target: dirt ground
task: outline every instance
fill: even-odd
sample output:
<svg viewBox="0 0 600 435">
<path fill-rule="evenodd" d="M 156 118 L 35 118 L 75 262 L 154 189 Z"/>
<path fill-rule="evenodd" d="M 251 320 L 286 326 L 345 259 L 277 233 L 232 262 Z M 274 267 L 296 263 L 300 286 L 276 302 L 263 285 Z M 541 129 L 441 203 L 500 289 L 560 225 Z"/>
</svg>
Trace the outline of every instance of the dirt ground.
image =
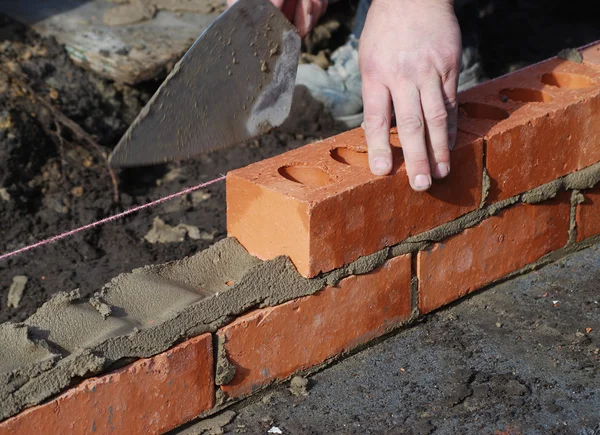
<svg viewBox="0 0 600 435">
<path fill-rule="evenodd" d="M 230 170 L 335 133 L 340 130 L 316 102 L 300 98 L 292 122 L 257 141 L 184 162 L 121 171 L 116 174 L 120 193 L 119 203 L 114 202 L 111 180 L 103 160 L 159 84 L 161 78 L 134 88 L 111 83 L 73 65 L 62 47 L 52 40 L 42 38 L 4 15 L 0 17 L 0 253 L 8 251 L 216 177 Z M 147 264 L 165 262 L 195 253 L 225 236 L 225 212 L 224 185 L 220 184 L 193 195 L 178 199 L 0 263 L 0 321 L 22 321 L 54 293 L 79 288 L 83 296 L 91 294 L 116 275 Z M 590 12 L 593 3 L 576 0 L 560 6 L 558 1 L 506 1 L 493 3 L 481 2 L 473 22 L 480 28 L 482 57 L 488 77 L 494 77 L 517 67 L 552 56 L 562 48 L 578 46 L 600 38 L 600 27 Z M 321 60 L 347 37 L 355 2 L 343 1 L 332 6 L 323 24 L 305 44 L 306 60 L 318 54 Z M 188 224 L 199 228 L 202 239 L 152 244 L 144 239 L 157 215 L 169 225 Z M 17 308 L 7 305 L 8 288 L 16 275 L 25 275 L 29 279 Z M 97 142 L 98 147 L 93 146 L 60 122 L 61 113 L 76 123 Z"/>
</svg>

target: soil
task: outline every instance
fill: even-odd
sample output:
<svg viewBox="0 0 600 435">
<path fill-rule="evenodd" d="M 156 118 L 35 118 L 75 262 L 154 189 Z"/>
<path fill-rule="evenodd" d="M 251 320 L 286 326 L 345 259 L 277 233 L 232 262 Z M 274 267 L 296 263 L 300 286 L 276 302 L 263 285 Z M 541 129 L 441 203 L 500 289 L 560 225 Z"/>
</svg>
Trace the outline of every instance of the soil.
<svg viewBox="0 0 600 435">
<path fill-rule="evenodd" d="M 56 117 L 23 87 L 0 72 L 0 252 L 5 252 L 211 179 L 230 170 L 336 133 L 340 129 L 318 103 L 304 96 L 298 96 L 293 116 L 284 126 L 258 140 L 187 161 L 117 172 L 120 193 L 119 204 L 113 201 L 111 180 L 105 166 L 104 159 L 160 83 L 162 78 L 133 87 L 109 82 L 73 65 L 64 49 L 51 39 L 42 38 L 6 16 L 0 16 L 0 67 L 23 77 L 36 94 L 50 101 L 54 107 L 96 138 L 102 150 L 92 147 L 56 121 Z M 4 261 L 0 262 L 0 322 L 24 320 L 55 292 L 79 289 L 83 297 L 91 295 L 116 275 L 141 266 L 178 259 L 204 249 L 226 235 L 224 183 L 137 213 L 120 220 Z M 576 0 L 560 7 L 558 2 L 506 1 L 493 3 L 483 2 L 476 23 L 480 28 L 482 56 L 487 75 L 493 77 L 556 54 L 561 49 L 582 45 L 600 38 L 600 29 L 589 12 L 593 3 Z M 303 43 L 304 59 L 319 58 L 321 63 L 337 45 L 343 43 L 351 27 L 356 1 L 333 3 L 321 27 Z M 179 228 L 196 227 L 204 237 L 190 238 L 188 233 L 169 243 L 151 243 L 145 238 L 158 216 L 166 225 Z M 8 291 L 15 276 L 27 276 L 27 282 L 17 308 L 7 305 Z"/>
<path fill-rule="evenodd" d="M 0 252 L 6 252 L 180 190 L 220 176 L 228 171 L 308 143 L 340 131 L 330 116 L 323 112 L 321 105 L 299 90 L 290 120 L 277 130 L 255 141 L 184 162 L 118 171 L 120 203 L 113 202 L 113 188 L 101 154 L 63 127 L 59 140 L 53 115 L 20 86 L 12 81 L 0 70 L 0 202 Z M 0 322 L 24 320 L 55 292 L 79 289 L 83 297 L 93 294 L 114 276 L 141 266 L 175 260 L 202 250 L 226 236 L 224 182 L 212 187 L 137 213 L 121 220 L 4 261 L 0 265 Z M 146 83 L 135 88 L 111 83 L 73 65 L 64 49 L 52 40 L 42 38 L 5 16 L 0 16 L 0 66 L 25 76 L 35 93 L 49 100 L 59 110 L 96 138 L 106 156 L 161 82 Z M 156 216 L 169 226 L 190 225 L 198 228 L 199 238 L 185 237 L 182 242 L 150 243 L 145 237 L 153 227 Z M 7 299 L 13 276 L 26 276 L 28 281 L 17 309 L 8 306 Z"/>
</svg>

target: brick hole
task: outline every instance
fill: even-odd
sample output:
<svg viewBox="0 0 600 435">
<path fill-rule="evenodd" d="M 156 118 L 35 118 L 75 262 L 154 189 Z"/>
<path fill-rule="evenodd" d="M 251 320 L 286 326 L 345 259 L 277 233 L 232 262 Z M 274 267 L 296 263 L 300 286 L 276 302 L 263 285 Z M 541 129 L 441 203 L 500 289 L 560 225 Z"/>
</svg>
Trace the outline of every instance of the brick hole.
<svg viewBox="0 0 600 435">
<path fill-rule="evenodd" d="M 369 168 L 368 154 L 365 150 L 364 152 L 352 150 L 348 148 L 344 147 L 339 147 L 334 149 L 330 152 L 330 156 L 335 160 L 341 163 L 346 165 L 358 167 Z"/>
<path fill-rule="evenodd" d="M 513 88 L 509 89 L 504 89 L 500 91 L 500 96 L 516 102 L 526 103 L 533 102 L 540 102 L 544 103 L 553 101 L 553 97 L 545 92 L 539 90 L 523 88 Z"/>
<path fill-rule="evenodd" d="M 460 105 L 459 110 L 463 111 L 468 118 L 483 119 L 500 121 L 508 118 L 511 115 L 503 109 L 491 105 L 480 103 L 472 102 L 468 102 Z"/>
<path fill-rule="evenodd" d="M 297 165 L 287 165 L 289 166 L 284 166 L 278 169 L 278 173 L 283 177 L 293 182 L 312 187 L 320 187 L 325 186 L 331 183 L 331 179 L 327 173 L 321 169 L 316 167 Z"/>
<path fill-rule="evenodd" d="M 589 77 L 583 75 L 570 73 L 563 73 L 553 72 L 545 74 L 541 77 L 541 82 L 547 85 L 558 87 L 561 87 L 573 89 L 578 89 L 590 87 L 594 85 L 594 81 Z"/>
</svg>

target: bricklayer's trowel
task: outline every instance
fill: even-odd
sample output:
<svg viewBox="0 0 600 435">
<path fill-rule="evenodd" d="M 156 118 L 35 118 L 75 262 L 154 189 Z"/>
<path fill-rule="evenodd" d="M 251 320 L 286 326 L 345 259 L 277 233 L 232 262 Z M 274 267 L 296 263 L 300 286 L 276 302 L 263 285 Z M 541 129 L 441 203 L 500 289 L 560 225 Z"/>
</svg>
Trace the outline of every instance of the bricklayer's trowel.
<svg viewBox="0 0 600 435">
<path fill-rule="evenodd" d="M 295 26 L 268 0 L 240 0 L 219 17 L 197 40 L 178 63 L 121 139 L 110 157 L 110 164 L 114 167 L 138 166 L 159 163 L 189 157 L 239 143 L 258 136 L 283 123 L 290 112 L 300 51 L 300 38 Z"/>
</svg>

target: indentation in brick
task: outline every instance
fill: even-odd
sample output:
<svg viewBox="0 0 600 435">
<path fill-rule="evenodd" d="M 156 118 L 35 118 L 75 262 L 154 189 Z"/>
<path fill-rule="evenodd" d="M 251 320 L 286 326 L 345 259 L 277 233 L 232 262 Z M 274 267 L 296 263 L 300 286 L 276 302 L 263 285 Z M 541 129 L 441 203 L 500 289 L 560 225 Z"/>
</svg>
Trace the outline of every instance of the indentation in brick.
<svg viewBox="0 0 600 435">
<path fill-rule="evenodd" d="M 542 75 L 541 82 L 547 85 L 561 88 L 580 89 L 594 86 L 594 80 L 588 76 L 581 74 L 552 72 Z"/>
<path fill-rule="evenodd" d="M 545 92 L 537 89 L 517 88 L 507 88 L 509 89 L 504 89 L 499 92 L 501 99 L 505 98 L 512 101 L 517 102 L 525 103 L 534 102 L 538 102 L 545 103 L 553 101 L 555 97 Z"/>
<path fill-rule="evenodd" d="M 377 270 L 365 275 L 351 276 L 342 280 L 337 287 L 328 287 L 318 293 L 274 307 L 258 310 L 239 318 L 219 331 L 228 361 L 235 365 L 235 375 L 229 383 L 220 388 L 230 397 L 239 397 L 250 394 L 256 389 L 278 379 L 284 379 L 296 371 L 317 365 L 328 359 L 368 341 L 407 320 L 411 309 L 410 293 L 411 275 L 410 255 L 404 255 L 390 260 Z"/>
<path fill-rule="evenodd" d="M 474 102 L 461 103 L 459 107 L 459 112 L 463 112 L 466 117 L 473 119 L 482 119 L 495 121 L 499 121 L 509 118 L 509 112 L 501 108 L 492 105 Z"/>
<path fill-rule="evenodd" d="M 434 245 L 431 249 L 419 252 L 417 258 L 417 274 L 419 281 L 419 311 L 424 314 L 451 302 L 487 284 L 538 260 L 542 256 L 565 245 L 568 239 L 570 212 L 570 201 L 568 193 L 562 192 L 556 199 L 533 205 L 520 204 L 504 210 L 477 225 Z"/>
</svg>

